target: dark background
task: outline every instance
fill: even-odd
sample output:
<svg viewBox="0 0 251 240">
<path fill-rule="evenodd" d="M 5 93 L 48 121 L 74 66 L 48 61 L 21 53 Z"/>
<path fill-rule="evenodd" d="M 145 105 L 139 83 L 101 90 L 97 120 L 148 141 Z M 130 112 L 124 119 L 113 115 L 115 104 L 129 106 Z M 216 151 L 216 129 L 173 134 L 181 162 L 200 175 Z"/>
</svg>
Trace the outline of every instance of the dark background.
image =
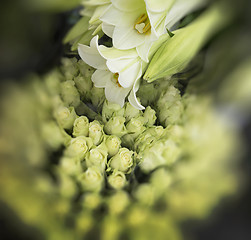
<svg viewBox="0 0 251 240">
<path fill-rule="evenodd" d="M 2 90 L 9 81 L 22 82 L 25 76 L 30 72 L 36 72 L 41 75 L 60 63 L 60 59 L 67 48 L 61 44 L 63 37 L 72 24 L 71 20 L 74 15 L 72 11 L 60 13 L 49 12 L 30 11 L 19 1 L 1 1 L 0 18 L 0 85 Z M 249 147 L 251 140 L 251 117 L 247 116 L 241 127 L 242 135 L 247 151 L 241 159 L 239 167 L 240 171 L 247 180 L 242 189 L 236 195 L 233 199 L 223 200 L 221 204 L 213 211 L 209 219 L 201 221 L 192 221 L 184 224 L 184 235 L 196 240 L 251 240 L 251 151 Z M 226 51 L 226 58 L 231 51 L 237 51 L 243 47 L 237 37 L 246 38 L 251 46 L 251 13 L 250 0 L 235 2 L 236 6 L 240 11 L 235 21 L 226 31 L 237 33 L 229 41 L 231 48 Z M 34 234 L 37 235 L 36 230 L 26 226 L 23 228 L 22 224 L 13 211 L 0 202 L 1 209 L 0 218 L 0 239 L 27 239 L 25 240 L 33 239 Z M 250 46 L 246 46 L 245 54 L 250 54 Z M 18 223 L 21 227 L 18 229 L 14 228 Z M 234 4 L 234 2 L 229 1 L 229 4 Z M 24 231 L 21 229 L 28 229 L 28 231 Z M 43 239 L 42 235 L 39 239 Z"/>
</svg>

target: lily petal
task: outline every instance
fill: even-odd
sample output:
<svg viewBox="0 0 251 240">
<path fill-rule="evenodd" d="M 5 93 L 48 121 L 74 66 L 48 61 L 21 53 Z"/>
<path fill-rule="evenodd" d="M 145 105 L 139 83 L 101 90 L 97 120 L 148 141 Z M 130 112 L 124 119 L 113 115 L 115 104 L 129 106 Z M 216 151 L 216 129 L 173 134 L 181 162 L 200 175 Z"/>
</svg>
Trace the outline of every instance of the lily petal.
<svg viewBox="0 0 251 240">
<path fill-rule="evenodd" d="M 105 95 L 107 100 L 111 102 L 119 104 L 122 108 L 124 106 L 125 98 L 128 94 L 130 92 L 131 88 L 123 88 L 121 87 L 117 84 L 111 80 L 109 81 L 107 81 L 105 89 Z"/>
<path fill-rule="evenodd" d="M 126 27 L 115 27 L 113 35 L 113 43 L 114 47 L 122 50 L 134 48 L 144 43 L 145 37 L 146 36 L 142 34 L 138 34 L 136 30 L 133 28 L 133 24 L 132 26 Z"/>
<path fill-rule="evenodd" d="M 90 45 L 90 47 L 85 45 L 79 44 L 78 48 L 78 52 L 82 60 L 92 67 L 103 70 L 107 69 L 106 62 L 106 60 L 101 56 L 97 47 L 98 45 L 98 36 L 96 36 L 91 40 Z"/>
<path fill-rule="evenodd" d="M 114 74 L 107 70 L 97 70 L 93 73 L 92 78 L 92 82 L 93 82 L 95 87 L 100 88 L 105 88 L 106 86 L 107 81 L 109 81 L 113 75 Z"/>
<path fill-rule="evenodd" d="M 135 93 L 134 89 L 132 89 L 129 95 L 128 99 L 131 105 L 135 108 L 140 110 L 144 110 L 146 108 L 140 104 L 136 96 L 136 91 Z"/>
<path fill-rule="evenodd" d="M 102 29 L 105 34 L 111 38 L 112 38 L 112 37 L 114 30 L 114 26 L 106 23 L 104 21 L 102 24 Z"/>
<path fill-rule="evenodd" d="M 130 12 L 141 9 L 145 7 L 144 5 L 144 1 L 140 0 L 111 0 L 112 4 L 118 9 L 122 11 Z"/>
<path fill-rule="evenodd" d="M 149 9 L 152 11 L 157 12 L 161 12 L 167 10 L 169 10 L 175 2 L 177 0 L 144 0 L 147 7 Z"/>
</svg>

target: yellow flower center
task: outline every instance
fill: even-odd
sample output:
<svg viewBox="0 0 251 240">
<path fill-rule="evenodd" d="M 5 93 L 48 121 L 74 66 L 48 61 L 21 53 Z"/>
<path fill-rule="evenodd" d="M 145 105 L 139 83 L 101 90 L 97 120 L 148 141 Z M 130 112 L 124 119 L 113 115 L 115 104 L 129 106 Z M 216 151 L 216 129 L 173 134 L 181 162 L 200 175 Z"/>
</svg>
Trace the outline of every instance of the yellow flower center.
<svg viewBox="0 0 251 240">
<path fill-rule="evenodd" d="M 113 76 L 114 79 L 116 84 L 120 87 L 122 87 L 119 83 L 118 79 L 119 75 L 119 73 L 115 73 Z"/>
<path fill-rule="evenodd" d="M 141 15 L 137 18 L 135 22 L 134 27 L 137 31 L 139 34 L 143 34 L 146 33 L 144 34 L 150 33 L 151 29 L 151 27 L 149 19 L 147 14 L 145 13 Z"/>
</svg>

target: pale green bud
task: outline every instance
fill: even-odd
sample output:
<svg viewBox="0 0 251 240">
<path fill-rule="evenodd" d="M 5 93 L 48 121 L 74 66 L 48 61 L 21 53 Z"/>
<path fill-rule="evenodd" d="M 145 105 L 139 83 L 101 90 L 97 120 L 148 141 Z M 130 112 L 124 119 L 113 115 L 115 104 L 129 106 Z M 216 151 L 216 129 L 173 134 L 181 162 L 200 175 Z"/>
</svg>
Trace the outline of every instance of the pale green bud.
<svg viewBox="0 0 251 240">
<path fill-rule="evenodd" d="M 140 116 L 141 112 L 141 111 L 132 106 L 129 102 L 126 102 L 124 107 L 125 111 L 124 112 L 124 116 L 126 120 L 127 123 L 131 118 L 135 118 L 139 116 Z"/>
<path fill-rule="evenodd" d="M 65 76 L 66 80 L 72 80 L 74 76 L 77 76 L 78 72 L 78 70 L 76 66 L 77 64 L 77 59 L 75 58 L 63 58 L 62 61 L 63 67 L 62 65 L 61 69 L 63 72 Z"/>
<path fill-rule="evenodd" d="M 133 151 L 131 151 L 126 148 L 120 148 L 118 153 L 110 159 L 108 166 L 114 169 L 121 171 L 125 173 L 130 173 L 132 169 L 134 163 L 133 160 Z"/>
<path fill-rule="evenodd" d="M 143 115 L 145 119 L 145 122 L 146 126 L 153 126 L 156 120 L 157 119 L 155 110 L 153 109 L 149 106 L 145 109 L 145 110 Z"/>
<path fill-rule="evenodd" d="M 96 120 L 95 120 L 89 124 L 89 137 L 94 141 L 92 142 L 96 145 L 100 144 L 101 141 L 104 134 L 103 131 L 103 126 Z"/>
<path fill-rule="evenodd" d="M 99 191 L 102 189 L 104 182 L 104 177 L 102 173 L 98 167 L 92 166 L 93 167 L 89 167 L 84 173 L 80 175 L 79 180 L 80 183 L 84 190 L 91 191 Z"/>
<path fill-rule="evenodd" d="M 111 117 L 116 116 L 123 116 L 124 114 L 124 110 L 125 112 L 124 108 L 120 108 L 122 107 L 118 104 L 110 102 L 106 100 L 103 105 L 102 112 L 102 117 L 104 122 L 108 121 Z"/>
<path fill-rule="evenodd" d="M 170 186 L 171 182 L 171 177 L 169 172 L 164 168 L 160 168 L 156 170 L 151 174 L 150 182 L 153 187 L 155 195 L 159 197 L 164 193 L 165 193 L 168 187 Z"/>
<path fill-rule="evenodd" d="M 91 101 L 94 106 L 99 109 L 102 107 L 104 100 L 105 102 L 105 97 L 104 90 L 103 88 L 99 88 L 93 87 L 91 90 Z"/>
<path fill-rule="evenodd" d="M 75 176 L 79 174 L 83 171 L 81 163 L 81 162 L 78 158 L 63 157 L 60 161 L 60 166 L 63 172 L 71 176 Z"/>
<path fill-rule="evenodd" d="M 51 148 L 55 150 L 59 148 L 64 142 L 64 138 L 65 139 L 61 131 L 61 130 L 58 125 L 53 121 L 49 121 L 51 122 L 45 122 L 42 126 L 42 136 L 47 145 Z"/>
<path fill-rule="evenodd" d="M 69 176 L 63 172 L 58 171 L 59 175 L 59 188 L 60 194 L 64 197 L 68 198 L 72 198 L 77 192 L 77 187 L 75 181 Z"/>
<path fill-rule="evenodd" d="M 61 90 L 60 94 L 65 105 L 70 106 L 77 107 L 79 105 L 80 101 L 80 95 L 77 89 L 76 89 L 74 81 L 70 80 L 66 81 L 61 83 Z"/>
<path fill-rule="evenodd" d="M 90 100 L 91 92 L 90 92 L 93 86 L 93 84 L 91 80 L 91 78 L 84 77 L 80 75 L 78 75 L 78 76 L 74 78 L 75 85 L 83 98 L 86 100 Z"/>
<path fill-rule="evenodd" d="M 162 126 L 158 126 L 156 127 L 151 127 L 147 129 L 141 134 L 140 134 L 136 140 L 134 145 L 134 149 L 138 151 L 142 151 L 152 143 L 160 138 L 164 132 L 164 130 Z"/>
<path fill-rule="evenodd" d="M 71 139 L 71 140 L 65 151 L 65 156 L 72 157 L 76 157 L 81 160 L 83 160 L 88 150 L 92 147 L 93 143 L 91 138 L 86 137 L 82 136 L 79 136 L 79 137 Z"/>
<path fill-rule="evenodd" d="M 130 201 L 128 194 L 124 191 L 117 191 L 115 194 L 110 197 L 108 202 L 109 212 L 112 214 L 119 214 L 125 211 L 127 206 L 129 205 Z"/>
<path fill-rule="evenodd" d="M 125 118 L 120 116 L 117 116 L 110 118 L 108 122 L 105 124 L 104 129 L 106 133 L 111 135 L 115 135 L 119 137 L 121 137 L 127 133 L 126 128 L 124 124 L 125 122 Z"/>
<path fill-rule="evenodd" d="M 86 193 L 84 196 L 83 201 L 82 203 L 84 208 L 87 209 L 91 209 L 91 210 L 95 209 L 99 206 L 102 201 L 101 196 L 97 193 L 93 192 L 95 193 Z"/>
<path fill-rule="evenodd" d="M 106 150 L 99 148 L 93 148 L 87 153 L 85 159 L 87 168 L 88 167 L 95 166 L 99 168 L 102 171 L 104 171 L 106 167 L 107 161 L 107 155 L 108 155 Z"/>
<path fill-rule="evenodd" d="M 140 98 L 142 105 L 147 106 L 151 105 L 151 104 L 155 103 L 159 93 L 157 86 L 153 83 L 148 83 L 144 81 L 142 81 L 142 82 L 139 89 L 137 93 L 137 96 Z"/>
<path fill-rule="evenodd" d="M 60 90 L 60 79 L 62 78 L 62 74 L 57 70 L 54 70 L 50 72 L 46 75 L 44 80 L 47 88 L 49 92 L 51 95 L 55 95 L 59 94 Z"/>
<path fill-rule="evenodd" d="M 61 127 L 68 130 L 72 129 L 73 125 L 74 122 L 77 117 L 77 116 L 73 107 L 69 107 L 69 108 L 60 106 L 62 107 L 60 107 L 58 108 L 55 113 L 55 118 L 56 116 L 57 121 Z"/>
<path fill-rule="evenodd" d="M 120 147 L 121 141 L 119 137 L 112 135 L 105 137 L 105 142 L 108 152 L 108 156 L 111 157 L 118 153 Z"/>
<path fill-rule="evenodd" d="M 81 136 L 88 136 L 89 130 L 89 121 L 87 117 L 86 116 L 83 116 L 76 118 L 73 125 L 73 133 L 72 133 L 74 137 Z"/>
<path fill-rule="evenodd" d="M 134 192 L 133 194 L 134 196 L 141 204 L 149 206 L 153 205 L 155 198 L 154 191 L 153 187 L 149 184 L 145 184 L 147 183 L 143 184 L 140 184 Z"/>
<path fill-rule="evenodd" d="M 170 139 L 160 139 L 147 147 L 145 147 L 144 151 L 139 153 L 139 157 L 142 159 L 141 162 L 140 166 L 143 171 L 148 172 L 153 170 L 160 166 L 169 166 L 173 164 L 180 156 L 181 152 L 181 150 L 177 145 L 175 142 Z"/>
<path fill-rule="evenodd" d="M 120 171 L 114 170 L 112 174 L 108 177 L 108 184 L 113 188 L 117 190 L 121 189 L 126 185 L 127 181 L 124 173 Z"/>
<path fill-rule="evenodd" d="M 170 76 L 184 69 L 190 61 L 201 48 L 213 34 L 223 27 L 229 19 L 229 14 L 223 15 L 224 7 L 221 9 L 220 3 L 219 5 L 216 4 L 187 26 L 183 28 L 177 30 L 173 32 L 174 36 L 166 40 L 160 47 L 154 55 L 145 73 L 144 78 L 149 82 L 153 81 L 159 78 L 166 76 Z"/>
</svg>

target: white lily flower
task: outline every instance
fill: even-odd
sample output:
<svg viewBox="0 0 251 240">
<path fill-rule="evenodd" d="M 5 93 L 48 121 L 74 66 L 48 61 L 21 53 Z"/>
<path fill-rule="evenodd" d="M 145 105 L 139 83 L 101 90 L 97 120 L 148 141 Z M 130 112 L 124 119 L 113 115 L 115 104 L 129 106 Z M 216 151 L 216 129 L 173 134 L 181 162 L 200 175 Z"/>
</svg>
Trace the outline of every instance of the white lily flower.
<svg viewBox="0 0 251 240">
<path fill-rule="evenodd" d="M 95 36 L 90 43 L 90 47 L 85 45 L 79 44 L 78 51 L 80 56 L 84 62 L 93 67 L 97 69 L 92 76 L 92 80 L 94 83 L 95 87 L 101 88 L 105 88 L 105 95 L 108 101 L 116 103 L 123 107 L 126 98 L 128 95 L 128 99 L 132 106 L 141 110 L 145 108 L 139 103 L 136 97 L 136 93 L 139 87 L 139 81 L 142 74 L 142 66 L 144 63 L 138 55 L 136 50 L 134 49 L 124 51 L 113 48 L 108 48 L 102 45 L 100 47 L 98 44 L 98 36 Z"/>
<path fill-rule="evenodd" d="M 99 18 L 103 22 L 102 27 L 102 31 L 112 38 L 113 42 L 113 46 L 118 49 L 125 50 L 133 48 L 136 48 L 138 54 L 144 61 L 148 62 L 148 54 L 153 42 L 157 40 L 161 35 L 166 33 L 165 24 L 165 20 L 167 13 L 176 0 L 111 0 L 111 4 L 104 14 Z"/>
</svg>

